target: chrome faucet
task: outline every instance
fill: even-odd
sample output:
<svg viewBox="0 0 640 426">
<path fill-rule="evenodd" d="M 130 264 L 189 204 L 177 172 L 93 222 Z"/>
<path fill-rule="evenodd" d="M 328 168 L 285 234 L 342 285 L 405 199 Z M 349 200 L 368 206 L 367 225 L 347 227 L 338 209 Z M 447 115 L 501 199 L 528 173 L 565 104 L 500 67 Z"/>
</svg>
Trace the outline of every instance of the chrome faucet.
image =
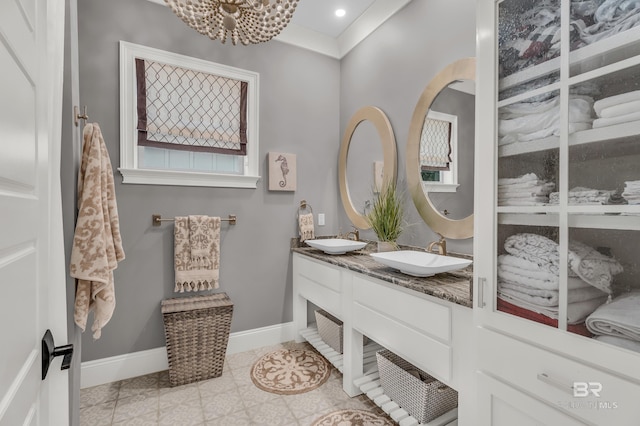
<svg viewBox="0 0 640 426">
<path fill-rule="evenodd" d="M 359 231 L 354 225 L 353 227 L 353 231 L 348 232 L 345 237 L 347 239 L 351 239 L 350 236 L 353 235 L 355 241 L 359 241 Z"/>
<path fill-rule="evenodd" d="M 438 234 L 440 237 L 439 241 L 435 241 L 430 243 L 427 247 L 427 252 L 433 252 L 435 247 L 437 247 L 438 253 L 445 256 L 447 255 L 446 242 L 445 238 L 442 235 Z"/>
</svg>

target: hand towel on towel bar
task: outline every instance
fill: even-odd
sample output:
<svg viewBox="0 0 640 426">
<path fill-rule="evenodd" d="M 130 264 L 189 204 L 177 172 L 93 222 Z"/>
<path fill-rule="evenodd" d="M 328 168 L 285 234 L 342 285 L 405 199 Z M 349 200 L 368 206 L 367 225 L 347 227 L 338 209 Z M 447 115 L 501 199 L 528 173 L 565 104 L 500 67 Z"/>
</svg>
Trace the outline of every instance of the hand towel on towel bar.
<svg viewBox="0 0 640 426">
<path fill-rule="evenodd" d="M 212 290 L 219 288 L 220 229 L 220 217 L 214 217 L 191 215 L 175 218 L 174 241 L 175 292 Z"/>
<path fill-rule="evenodd" d="M 83 134 L 84 142 L 78 182 L 78 213 L 72 249 L 70 265 L 70 275 L 78 280 L 75 303 L 74 320 L 81 329 L 85 330 L 89 311 L 94 309 L 93 336 L 97 340 L 101 335 L 101 330 L 112 317 L 115 307 L 115 297 L 113 271 L 117 266 L 117 262 L 125 259 L 119 228 L 119 223 L 112 168 L 109 157 L 99 126 L 89 123 L 84 127 Z"/>
</svg>

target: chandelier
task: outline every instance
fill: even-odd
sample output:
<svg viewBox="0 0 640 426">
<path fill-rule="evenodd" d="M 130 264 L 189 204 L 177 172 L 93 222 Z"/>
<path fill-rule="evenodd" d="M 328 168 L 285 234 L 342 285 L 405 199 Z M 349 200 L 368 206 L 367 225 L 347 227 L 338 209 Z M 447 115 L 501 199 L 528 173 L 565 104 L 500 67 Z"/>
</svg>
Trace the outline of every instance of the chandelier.
<svg viewBox="0 0 640 426">
<path fill-rule="evenodd" d="M 224 44 L 229 36 L 235 46 L 239 42 L 244 45 L 255 44 L 268 41 L 279 34 L 289 23 L 295 10 L 298 0 L 165 0 L 174 13 L 190 27 L 212 39 L 219 39 Z"/>
</svg>

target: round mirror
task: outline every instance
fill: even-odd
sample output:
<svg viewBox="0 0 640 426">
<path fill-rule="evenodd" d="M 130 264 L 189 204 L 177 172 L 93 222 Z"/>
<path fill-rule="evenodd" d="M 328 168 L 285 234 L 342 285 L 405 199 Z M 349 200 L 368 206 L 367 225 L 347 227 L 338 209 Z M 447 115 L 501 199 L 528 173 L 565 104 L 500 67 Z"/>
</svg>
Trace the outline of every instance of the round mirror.
<svg viewBox="0 0 640 426">
<path fill-rule="evenodd" d="M 457 96 L 456 92 L 468 91 L 469 83 L 475 82 L 475 58 L 465 58 L 452 63 L 439 72 L 429 83 L 420 96 L 412 117 L 407 145 L 406 164 L 407 184 L 416 208 L 425 222 L 433 231 L 446 238 L 455 239 L 473 238 L 473 150 L 461 143 L 463 138 L 473 147 L 475 125 L 474 121 L 475 109 L 471 110 L 461 107 L 465 102 L 467 107 L 474 107 L 476 100 L 464 102 L 464 97 Z M 457 178 L 464 174 L 467 178 L 467 184 L 461 183 L 465 180 Z M 461 109 L 456 111 L 449 108 L 457 104 Z"/>
<path fill-rule="evenodd" d="M 354 226 L 360 229 L 370 229 L 365 216 L 366 200 L 370 199 L 373 191 L 376 186 L 376 173 L 381 177 L 378 184 L 395 183 L 397 175 L 397 156 L 395 139 L 391 125 L 383 111 L 376 107 L 368 106 L 360 109 L 352 116 L 345 130 L 340 147 L 338 168 L 340 193 L 343 206 L 348 217 Z M 363 161 L 361 158 L 364 152 L 376 152 L 378 148 L 367 149 L 366 143 L 360 140 L 368 137 L 374 128 L 381 143 L 382 151 L 382 163 L 369 155 Z M 354 137 L 355 132 L 359 125 L 364 122 L 362 132 L 358 131 L 358 136 Z M 354 157 L 357 161 L 359 171 L 347 170 L 354 168 Z M 357 145 L 352 143 L 358 138 Z M 355 199 L 358 204 L 353 203 Z"/>
</svg>

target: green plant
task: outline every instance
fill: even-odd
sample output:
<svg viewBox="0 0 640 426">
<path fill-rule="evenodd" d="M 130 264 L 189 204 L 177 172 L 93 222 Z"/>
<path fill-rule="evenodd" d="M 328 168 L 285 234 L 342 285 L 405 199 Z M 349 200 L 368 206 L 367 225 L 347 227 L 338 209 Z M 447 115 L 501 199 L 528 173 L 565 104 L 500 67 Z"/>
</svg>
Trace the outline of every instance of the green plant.
<svg viewBox="0 0 640 426">
<path fill-rule="evenodd" d="M 377 198 L 374 201 L 371 210 L 367 213 L 366 218 L 368 223 L 377 236 L 379 241 L 388 242 L 395 242 L 403 230 L 402 225 L 404 210 L 403 200 L 395 185 L 389 182 L 381 188 Z"/>
</svg>

